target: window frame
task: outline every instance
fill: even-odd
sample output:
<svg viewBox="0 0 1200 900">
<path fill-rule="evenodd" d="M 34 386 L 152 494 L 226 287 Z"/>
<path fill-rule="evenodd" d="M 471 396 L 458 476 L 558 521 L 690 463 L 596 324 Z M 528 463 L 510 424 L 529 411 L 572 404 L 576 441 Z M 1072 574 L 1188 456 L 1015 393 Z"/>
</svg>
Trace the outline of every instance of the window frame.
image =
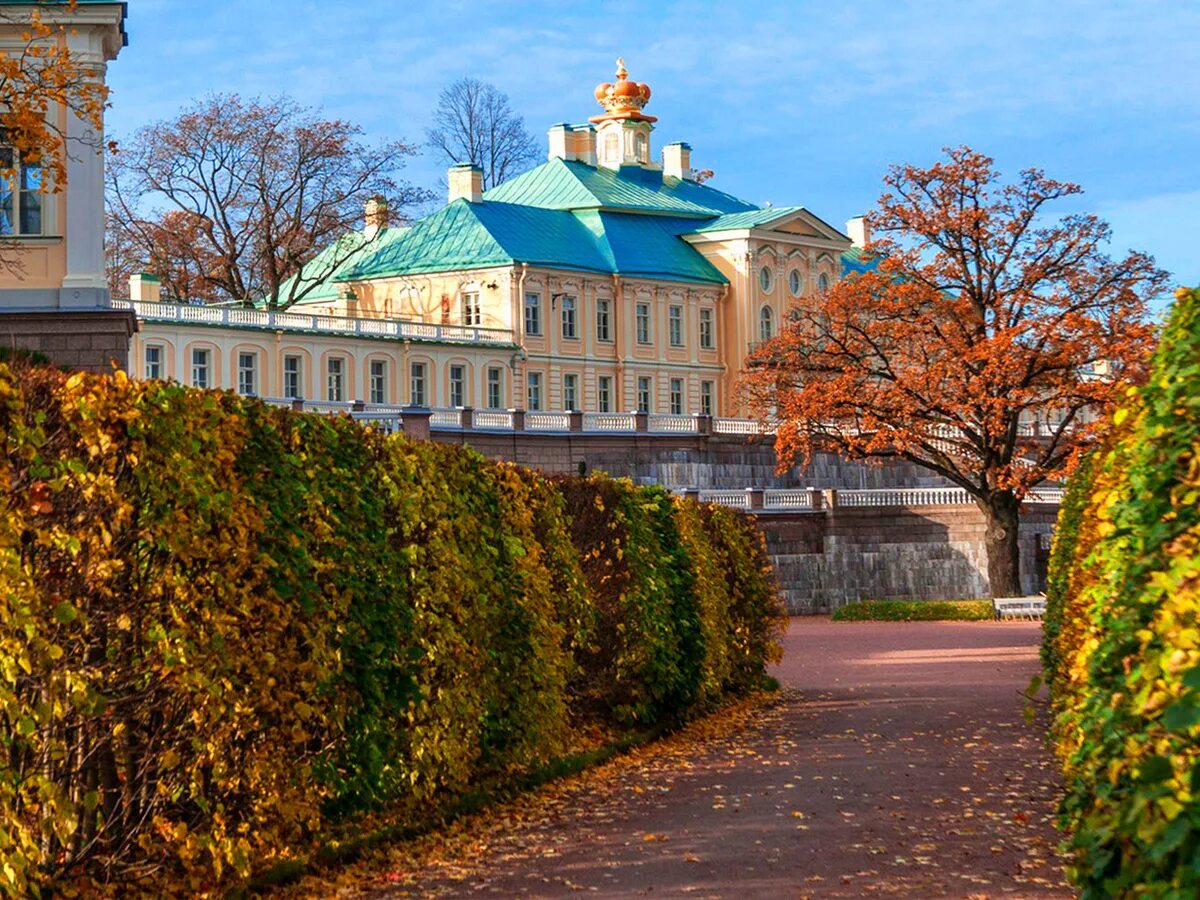
<svg viewBox="0 0 1200 900">
<path fill-rule="evenodd" d="M 775 286 L 775 275 L 771 265 L 764 265 L 760 267 L 757 280 L 760 291 L 765 294 L 770 294 L 774 292 Z"/>
<path fill-rule="evenodd" d="M 683 306 L 676 304 L 668 306 L 668 325 L 669 343 L 671 347 L 678 348 L 684 347 L 683 328 Z"/>
<path fill-rule="evenodd" d="M 541 292 L 530 291 L 525 293 L 524 300 L 524 313 L 525 335 L 539 337 L 543 335 L 541 311 Z"/>
<path fill-rule="evenodd" d="M 237 355 L 237 393 L 242 396 L 258 396 L 257 385 L 258 387 L 259 352 L 247 350 L 238 350 Z M 250 360 L 250 366 L 245 365 L 245 360 Z"/>
<path fill-rule="evenodd" d="M 163 376 L 165 355 L 165 346 L 161 344 L 146 344 L 143 348 L 143 366 L 144 380 L 162 380 Z M 152 364 L 148 355 L 152 350 L 157 354 L 157 358 Z M 154 368 L 154 373 L 151 375 L 151 364 Z"/>
<path fill-rule="evenodd" d="M 572 412 L 579 409 L 579 388 L 578 375 L 575 373 L 564 373 L 562 381 L 563 399 L 563 411 Z"/>
<path fill-rule="evenodd" d="M 611 301 L 607 299 L 598 299 L 596 302 L 596 340 L 599 342 L 608 343 L 612 343 L 611 320 Z"/>
<path fill-rule="evenodd" d="M 429 396 L 428 365 L 425 361 L 411 361 L 409 372 L 409 406 L 427 408 Z"/>
<path fill-rule="evenodd" d="M 335 403 L 345 402 L 346 390 L 346 358 L 342 356 L 327 356 L 326 363 L 326 402 Z"/>
<path fill-rule="evenodd" d="M 211 348 L 193 347 L 190 352 L 190 386 L 202 389 L 209 389 L 211 385 L 211 377 L 213 361 L 213 352 Z M 203 379 L 197 378 L 197 370 L 203 371 Z M 202 356 L 204 362 L 198 362 L 198 358 Z"/>
<path fill-rule="evenodd" d="M 684 395 L 683 378 L 670 378 L 669 385 L 669 397 L 670 411 L 672 415 L 683 415 L 684 405 Z"/>
<path fill-rule="evenodd" d="M 503 399 L 504 377 L 502 367 L 494 366 L 488 366 L 486 375 L 487 383 L 487 409 L 503 409 Z"/>
<path fill-rule="evenodd" d="M 636 380 L 636 411 L 642 413 L 651 413 L 653 405 L 653 381 L 651 376 L 638 376 Z"/>
<path fill-rule="evenodd" d="M 544 383 L 542 377 L 542 371 L 526 372 L 526 411 L 542 412 Z"/>
<path fill-rule="evenodd" d="M 699 312 L 699 337 L 700 349 L 705 350 L 711 350 L 715 349 L 715 318 L 714 311 L 710 308 L 701 308 Z"/>
<path fill-rule="evenodd" d="M 700 384 L 701 415 L 713 416 L 715 408 L 714 395 L 715 394 L 713 381 L 709 380 L 703 380 Z"/>
<path fill-rule="evenodd" d="M 482 310 L 479 290 L 469 291 L 463 290 L 461 294 L 460 310 L 462 325 L 466 327 L 482 327 Z"/>
<path fill-rule="evenodd" d="M 578 340 L 579 336 L 578 331 L 577 300 L 574 295 L 563 295 L 561 299 L 561 307 L 560 311 L 561 321 L 561 335 L 564 340 Z"/>
<path fill-rule="evenodd" d="M 0 183 L 0 238 L 11 239 L 48 237 L 47 218 L 52 206 L 44 202 L 52 195 L 45 188 L 46 170 L 40 165 L 27 163 L 21 159 L 17 149 L 10 145 L 0 146 L 0 168 L 11 168 L 12 176 Z M 36 198 L 36 210 L 38 227 L 36 231 L 26 229 L 26 198 Z M 25 183 L 29 173 L 37 172 L 33 187 Z M 5 200 L 7 204 L 8 229 L 4 227 Z M 5 140 L 6 134 L 0 134 L 0 143 Z"/>
<path fill-rule="evenodd" d="M 765 342 L 775 338 L 775 317 L 774 310 L 768 305 L 764 305 L 760 308 L 759 323 L 759 338 L 760 342 Z"/>
<path fill-rule="evenodd" d="M 448 405 L 452 408 L 466 408 L 466 366 L 460 363 L 455 363 L 448 366 Z"/>
<path fill-rule="evenodd" d="M 388 360 L 375 358 L 368 361 L 368 395 L 370 404 L 383 405 L 387 403 L 387 390 Z M 375 368 L 379 366 L 379 372 Z"/>
<path fill-rule="evenodd" d="M 635 306 L 635 331 L 636 341 L 639 345 L 648 346 L 653 344 L 650 316 L 650 303 L 638 302 Z"/>
<path fill-rule="evenodd" d="M 612 397 L 612 390 L 613 380 L 611 375 L 601 375 L 597 377 L 597 404 L 598 412 L 605 413 L 611 413 L 613 404 Z"/>
<path fill-rule="evenodd" d="M 303 357 L 299 354 L 284 354 L 282 371 L 283 375 L 283 394 L 285 399 L 303 400 Z M 295 379 L 294 394 L 288 383 L 291 378 Z M 295 372 L 289 372 L 289 363 L 295 361 Z"/>
<path fill-rule="evenodd" d="M 799 268 L 792 268 L 788 274 L 788 285 L 789 291 L 793 297 L 798 297 L 802 296 L 804 289 L 804 277 Z"/>
</svg>

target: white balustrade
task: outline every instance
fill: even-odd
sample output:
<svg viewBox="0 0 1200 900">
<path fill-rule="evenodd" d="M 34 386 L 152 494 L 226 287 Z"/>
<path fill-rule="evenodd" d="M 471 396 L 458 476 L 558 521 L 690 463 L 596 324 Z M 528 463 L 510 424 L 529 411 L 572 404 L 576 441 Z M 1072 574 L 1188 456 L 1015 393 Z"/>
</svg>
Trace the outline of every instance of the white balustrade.
<svg viewBox="0 0 1200 900">
<path fill-rule="evenodd" d="M 374 319 L 309 314 L 293 310 L 283 311 L 249 309 L 239 307 L 199 306 L 159 302 L 112 300 L 112 308 L 132 310 L 140 319 L 150 322 L 183 322 L 269 330 L 300 331 L 373 337 L 391 337 L 444 342 L 498 345 L 511 345 L 516 342 L 513 333 L 507 330 Z"/>
<path fill-rule="evenodd" d="M 462 412 L 461 408 L 435 408 L 431 410 L 430 423 L 430 428 L 462 428 Z"/>
<path fill-rule="evenodd" d="M 739 509 L 750 509 L 750 493 L 746 490 L 703 490 L 699 492 L 700 502 L 712 503 Z"/>
<path fill-rule="evenodd" d="M 773 510 L 814 510 L 813 493 L 808 489 L 799 489 L 791 490 L 784 489 L 780 490 L 764 490 L 763 503 L 764 509 Z"/>
<path fill-rule="evenodd" d="M 583 430 L 587 431 L 610 432 L 636 432 L 636 413 L 584 413 L 583 418 Z"/>
<path fill-rule="evenodd" d="M 369 427 L 375 428 L 387 434 L 396 434 L 403 433 L 403 420 L 401 414 L 392 414 L 373 412 L 352 412 L 351 416 L 357 422 Z"/>
<path fill-rule="evenodd" d="M 649 414 L 648 419 L 648 431 L 659 433 L 696 433 L 698 429 L 698 420 L 696 416 L 687 415 Z"/>
<path fill-rule="evenodd" d="M 717 434 L 750 435 L 765 435 L 774 433 L 776 427 L 772 424 L 750 419 L 724 418 L 713 418 L 713 432 Z"/>
<path fill-rule="evenodd" d="M 527 412 L 524 421 L 525 431 L 568 431 L 570 427 L 570 414 L 566 412 Z"/>
<path fill-rule="evenodd" d="M 920 506 L 952 506 L 969 504 L 971 500 L 966 490 L 959 488 L 908 488 L 902 489 L 867 490 L 842 490 L 837 492 L 836 501 L 838 506 L 851 507 L 897 507 Z"/>
<path fill-rule="evenodd" d="M 513 430 L 513 411 L 491 410 L 476 410 L 473 415 L 473 422 L 474 428 L 484 430 Z"/>
<path fill-rule="evenodd" d="M 1064 499 L 1065 493 L 1065 489 L 1061 488 L 1038 488 L 1032 490 L 1026 495 L 1025 502 L 1045 504 L 1061 505 Z"/>
</svg>

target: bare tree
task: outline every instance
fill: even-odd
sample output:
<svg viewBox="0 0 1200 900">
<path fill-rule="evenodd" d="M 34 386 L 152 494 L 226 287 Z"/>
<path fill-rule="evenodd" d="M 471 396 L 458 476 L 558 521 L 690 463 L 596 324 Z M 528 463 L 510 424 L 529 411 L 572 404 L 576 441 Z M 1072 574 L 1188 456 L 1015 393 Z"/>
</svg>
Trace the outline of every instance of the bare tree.
<svg viewBox="0 0 1200 900">
<path fill-rule="evenodd" d="M 286 308 L 302 300 L 364 246 L 374 235 L 346 236 L 360 224 L 366 200 L 378 196 L 386 198 L 394 218 L 403 221 L 405 211 L 428 199 L 428 193 L 396 179 L 413 146 L 395 141 L 372 146 L 362 142 L 362 128 L 341 120 L 322 118 L 317 111 L 286 98 L 244 100 L 236 95 L 214 95 L 192 104 L 176 118 L 145 127 L 109 161 L 107 202 L 116 227 L 134 244 L 175 298 L 246 302 L 263 299 L 270 308 Z M 317 269 L 307 265 L 320 253 Z"/>
<path fill-rule="evenodd" d="M 490 84 L 471 78 L 462 78 L 442 90 L 434 117 L 434 127 L 427 131 L 428 144 L 440 152 L 446 162 L 457 164 L 471 163 L 482 169 L 484 191 L 532 167 L 540 158 L 539 148 L 525 128 L 523 120 L 511 107 L 508 96 Z"/>
</svg>

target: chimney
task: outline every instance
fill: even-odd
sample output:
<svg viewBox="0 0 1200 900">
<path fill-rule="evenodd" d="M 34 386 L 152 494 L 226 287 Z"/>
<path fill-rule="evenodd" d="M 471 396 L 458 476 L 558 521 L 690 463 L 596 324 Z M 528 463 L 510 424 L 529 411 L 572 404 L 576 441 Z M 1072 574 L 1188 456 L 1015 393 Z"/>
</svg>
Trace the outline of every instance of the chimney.
<svg viewBox="0 0 1200 900">
<path fill-rule="evenodd" d="M 694 174 L 690 165 L 691 146 L 685 142 L 673 142 L 663 147 L 663 177 L 672 177 L 689 180 L 694 180 Z"/>
<path fill-rule="evenodd" d="M 851 239 L 854 246 L 861 248 L 871 241 L 871 236 L 870 228 L 864 216 L 858 216 L 847 221 L 846 226 L 846 233 Z"/>
<path fill-rule="evenodd" d="M 548 140 L 549 144 L 548 159 L 560 159 L 569 160 L 573 159 L 573 136 L 570 126 L 564 122 L 552 126 L 548 131 Z"/>
<path fill-rule="evenodd" d="M 572 126 L 571 131 L 574 138 L 574 159 L 593 167 L 597 165 L 596 148 L 596 131 L 593 125 L 587 124 Z"/>
<path fill-rule="evenodd" d="M 130 300 L 137 302 L 161 302 L 162 290 L 160 280 L 157 276 L 147 272 L 142 272 L 131 276 L 129 280 L 130 294 Z"/>
<path fill-rule="evenodd" d="M 476 204 L 482 201 L 482 169 L 469 163 L 452 166 L 448 172 L 448 182 L 449 188 L 448 197 L 450 203 L 458 199 L 464 199 Z"/>
<path fill-rule="evenodd" d="M 365 234 L 368 239 L 372 239 L 381 231 L 386 229 L 389 225 L 389 209 L 387 199 L 381 196 L 376 196 L 367 200 L 365 206 Z"/>
</svg>

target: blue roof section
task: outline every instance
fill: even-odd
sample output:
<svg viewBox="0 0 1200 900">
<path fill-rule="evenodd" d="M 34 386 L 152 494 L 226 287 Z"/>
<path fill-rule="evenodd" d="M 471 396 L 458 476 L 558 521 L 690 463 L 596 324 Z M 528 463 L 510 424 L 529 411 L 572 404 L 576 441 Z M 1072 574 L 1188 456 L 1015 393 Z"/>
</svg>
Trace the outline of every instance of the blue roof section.
<svg viewBox="0 0 1200 900">
<path fill-rule="evenodd" d="M 700 253 L 695 250 L 679 236 L 696 224 L 694 220 L 654 216 L 634 215 L 602 211 L 597 213 L 580 213 L 579 217 L 592 216 L 599 218 L 613 264 L 613 271 L 624 276 L 637 276 L 656 279 L 724 284 L 728 279 Z"/>
<path fill-rule="evenodd" d="M 729 213 L 703 223 L 693 229 L 695 233 L 748 229 L 760 226 L 803 210 L 803 207 L 770 207 Z"/>
<path fill-rule="evenodd" d="M 841 253 L 840 258 L 843 271 L 843 276 L 873 271 L 878 266 L 878 258 L 868 255 L 861 248 L 853 247 Z"/>
</svg>

